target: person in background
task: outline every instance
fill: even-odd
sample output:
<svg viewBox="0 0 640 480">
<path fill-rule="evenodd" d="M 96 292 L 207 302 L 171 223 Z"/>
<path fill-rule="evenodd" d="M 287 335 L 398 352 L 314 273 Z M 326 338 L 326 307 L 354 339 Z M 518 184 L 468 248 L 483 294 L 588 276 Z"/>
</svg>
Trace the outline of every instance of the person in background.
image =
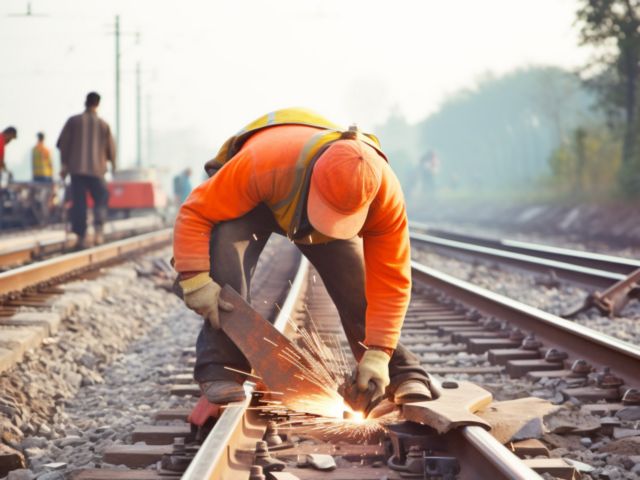
<svg viewBox="0 0 640 480">
<path fill-rule="evenodd" d="M 45 146 L 44 141 L 45 135 L 40 131 L 37 135 L 37 142 L 32 151 L 32 165 L 33 181 L 43 183 L 53 183 L 53 167 L 49 148 Z"/>
<path fill-rule="evenodd" d="M 72 230 L 78 237 L 75 249 L 83 249 L 86 243 L 87 211 L 86 194 L 90 193 L 94 202 L 94 244 L 103 244 L 103 225 L 106 217 L 108 200 L 108 191 L 104 176 L 107 171 L 107 162 L 111 163 L 113 173 L 116 168 L 116 158 L 115 143 L 108 124 L 98 116 L 97 111 L 100 101 L 100 95 L 91 91 L 86 97 L 84 113 L 69 117 L 56 143 L 61 155 L 61 176 L 64 180 L 69 173 L 71 177 L 71 195 L 72 205 L 70 213 Z"/>
<path fill-rule="evenodd" d="M 191 192 L 192 188 L 190 177 L 192 172 L 191 168 L 187 168 L 173 178 L 173 183 L 175 202 L 177 206 L 181 205 L 188 197 Z"/>
<path fill-rule="evenodd" d="M 17 131 L 15 127 L 9 125 L 0 135 L 0 175 L 6 174 L 10 176 L 10 173 L 6 167 L 4 156 L 5 150 L 5 146 L 13 140 L 17 138 Z"/>
</svg>

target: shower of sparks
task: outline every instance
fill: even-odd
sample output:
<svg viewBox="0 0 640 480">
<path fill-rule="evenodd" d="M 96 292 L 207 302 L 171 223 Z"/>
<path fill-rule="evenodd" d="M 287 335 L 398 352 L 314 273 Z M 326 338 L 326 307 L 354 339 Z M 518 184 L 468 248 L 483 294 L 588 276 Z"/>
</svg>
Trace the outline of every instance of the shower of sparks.
<svg viewBox="0 0 640 480">
<path fill-rule="evenodd" d="M 277 337 L 263 337 L 266 346 L 273 349 L 273 355 L 285 361 L 293 367 L 296 372 L 290 376 L 291 380 L 290 386 L 279 392 L 269 390 L 269 386 L 253 393 L 260 394 L 256 404 L 249 408 L 271 415 L 280 416 L 288 420 L 277 424 L 283 427 L 298 425 L 307 427 L 321 436 L 332 436 L 359 441 L 366 441 L 377 438 L 384 433 L 386 420 L 382 418 L 368 419 L 360 412 L 353 412 L 338 391 L 345 381 L 351 378 L 352 362 L 351 355 L 347 353 L 338 335 L 325 333 L 321 335 L 310 312 L 305 306 L 306 319 L 305 326 L 298 325 L 293 319 L 289 318 L 288 323 L 295 333 L 296 341 L 294 345 L 279 345 Z M 224 368 L 256 378 L 261 378 L 256 375 L 226 367 Z M 346 411 L 348 418 L 343 418 Z"/>
<path fill-rule="evenodd" d="M 224 366 L 224 369 L 245 375 L 256 379 L 261 380 L 261 377 L 257 375 L 244 371 L 227 366 Z"/>
<path fill-rule="evenodd" d="M 272 345 L 277 347 L 278 345 L 278 344 L 265 337 L 263 337 L 263 341 L 264 340 L 269 343 L 272 344 Z"/>
</svg>

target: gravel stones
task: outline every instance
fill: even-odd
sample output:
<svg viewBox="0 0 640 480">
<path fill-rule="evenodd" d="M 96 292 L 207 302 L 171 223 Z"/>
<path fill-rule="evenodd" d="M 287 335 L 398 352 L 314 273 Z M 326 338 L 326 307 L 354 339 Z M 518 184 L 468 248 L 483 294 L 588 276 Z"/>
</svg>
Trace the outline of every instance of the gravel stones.
<svg viewBox="0 0 640 480">
<path fill-rule="evenodd" d="M 47 339 L 41 348 L 27 353 L 23 361 L 0 375 L 0 430 L 4 449 L 12 448 L 23 452 L 30 470 L 15 470 L 14 479 L 33 478 L 55 480 L 64 478 L 65 474 L 80 466 L 94 466 L 100 463 L 102 449 L 114 443 L 123 443 L 136 421 L 148 421 L 156 398 L 164 396 L 163 409 L 175 406 L 176 400 L 159 391 L 155 380 L 159 378 L 163 367 L 179 361 L 183 347 L 193 345 L 202 320 L 186 309 L 178 298 L 155 288 L 153 278 L 137 278 L 136 268 L 150 264 L 157 257 L 171 256 L 168 249 L 127 265 L 110 269 L 96 281 L 78 282 L 67 289 L 73 292 L 56 300 L 73 311 L 62 322 L 57 336 Z M 129 410 L 135 410 L 138 403 L 147 405 L 137 416 L 129 417 Z M 50 471 L 55 461 L 61 470 Z M 150 334 L 146 341 L 136 341 Z"/>
<path fill-rule="evenodd" d="M 640 406 L 628 406 L 624 407 L 616 412 L 615 416 L 621 420 L 626 421 L 640 421 Z"/>
<path fill-rule="evenodd" d="M 27 469 L 17 469 L 10 472 L 7 477 L 7 480 L 35 480 L 35 474 L 31 470 Z"/>
<path fill-rule="evenodd" d="M 500 375 L 468 376 L 467 375 L 446 376 L 460 380 L 468 379 L 480 384 L 492 392 L 496 400 L 516 399 L 532 395 L 547 399 L 564 407 L 558 414 L 545 418 L 545 424 L 553 433 L 545 433 L 541 439 L 550 448 L 552 456 L 572 459 L 593 467 L 592 471 L 583 473 L 582 479 L 637 479 L 640 468 L 633 470 L 638 462 L 631 461 L 630 456 L 637 455 L 640 442 L 635 418 L 638 413 L 637 406 L 628 406 L 621 418 L 617 416 L 610 419 L 580 412 L 583 401 L 563 394 L 563 390 L 582 386 L 586 379 L 542 378 L 534 383 L 526 379 L 510 379 Z M 572 305 L 581 305 L 588 292 L 573 286 L 551 281 L 541 283 L 535 275 L 490 264 L 465 262 L 414 247 L 412 254 L 414 259 L 431 267 L 498 293 L 557 315 L 571 310 Z M 576 321 L 589 327 L 640 345 L 640 302 L 632 302 L 624 309 L 622 318 L 604 318 L 594 310 L 581 315 Z M 619 436 L 622 428 L 631 437 L 615 439 L 614 434 L 617 427 Z M 430 364 L 424 364 L 428 371 Z"/>
</svg>

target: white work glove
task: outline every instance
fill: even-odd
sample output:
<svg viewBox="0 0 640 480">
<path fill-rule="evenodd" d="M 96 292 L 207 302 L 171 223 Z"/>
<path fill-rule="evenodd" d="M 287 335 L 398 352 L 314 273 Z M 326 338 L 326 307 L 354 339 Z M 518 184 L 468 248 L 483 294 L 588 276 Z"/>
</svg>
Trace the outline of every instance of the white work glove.
<svg viewBox="0 0 640 480">
<path fill-rule="evenodd" d="M 390 356 L 382 350 L 369 349 L 365 351 L 357 367 L 356 383 L 359 390 L 365 392 L 369 386 L 369 382 L 373 382 L 376 388 L 372 398 L 384 395 L 385 390 L 390 382 L 388 365 L 390 360 Z"/>
<path fill-rule="evenodd" d="M 191 309 L 209 321 L 210 325 L 216 330 L 221 329 L 218 309 L 228 312 L 233 311 L 233 305 L 219 298 L 221 287 L 210 278 L 208 272 L 201 272 L 195 276 L 179 282 L 183 292 L 185 304 Z"/>
</svg>

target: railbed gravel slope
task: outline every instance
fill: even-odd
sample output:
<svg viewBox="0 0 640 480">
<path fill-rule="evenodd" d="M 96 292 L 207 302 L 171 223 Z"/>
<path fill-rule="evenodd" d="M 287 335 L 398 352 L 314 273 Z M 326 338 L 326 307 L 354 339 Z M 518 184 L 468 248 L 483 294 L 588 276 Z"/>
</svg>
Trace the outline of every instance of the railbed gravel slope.
<svg viewBox="0 0 640 480">
<path fill-rule="evenodd" d="M 76 467 L 98 465 L 104 448 L 114 443 L 123 443 L 136 424 L 147 422 L 155 409 L 177 406 L 178 399 L 167 396 L 168 375 L 176 369 L 184 348 L 193 346 L 202 321 L 196 315 L 188 311 L 176 296 L 154 285 L 153 277 L 136 275 L 135 271 L 150 271 L 154 259 L 167 257 L 171 253 L 166 250 L 120 267 L 134 271 L 129 282 L 117 291 L 66 317 L 59 333 L 46 341 L 43 347 L 27 354 L 25 360 L 0 376 L 0 427 L 2 442 L 24 453 L 29 469 L 10 472 L 8 480 L 36 478 L 44 480 L 59 480 Z M 62 461 L 67 464 L 62 470 L 51 471 L 45 464 Z"/>
<path fill-rule="evenodd" d="M 589 292 L 583 289 L 567 284 L 559 283 L 549 276 L 518 271 L 497 265 L 483 262 L 465 262 L 446 256 L 433 253 L 421 247 L 412 247 L 412 255 L 415 260 L 427 266 L 495 292 L 556 315 L 567 313 L 583 303 Z M 618 317 L 611 318 L 603 316 L 594 309 L 580 314 L 575 318 L 576 322 L 633 344 L 640 345 L 640 301 L 631 301 Z"/>
</svg>

